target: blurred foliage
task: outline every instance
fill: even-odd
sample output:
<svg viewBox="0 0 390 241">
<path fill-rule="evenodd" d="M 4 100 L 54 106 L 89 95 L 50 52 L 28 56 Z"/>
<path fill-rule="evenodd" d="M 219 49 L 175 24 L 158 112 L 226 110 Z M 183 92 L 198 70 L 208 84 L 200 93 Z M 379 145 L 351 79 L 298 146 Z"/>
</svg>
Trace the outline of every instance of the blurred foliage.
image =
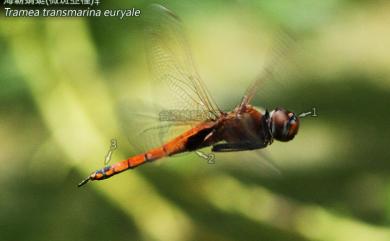
<svg viewBox="0 0 390 241">
<path fill-rule="evenodd" d="M 296 47 L 288 57 L 276 80 L 265 83 L 254 104 L 270 109 L 280 105 L 300 113 L 316 106 L 320 117 L 303 119 L 299 135 L 290 143 L 275 143 L 266 151 L 280 168 L 283 175 L 272 175 L 265 166 L 259 167 L 250 153 L 217 156 L 217 165 L 209 165 L 191 155 L 159 161 L 79 189 L 75 186 L 84 176 L 102 165 L 111 137 L 118 137 L 120 150 L 113 155 L 113 163 L 135 153 L 126 140 L 117 106 L 125 99 L 134 107 L 153 98 L 148 91 L 148 69 L 146 64 L 142 30 L 144 26 L 142 17 L 121 20 L 112 17 L 84 18 L 0 18 L 0 183 L 3 191 L 0 203 L 0 232 L 2 240 L 282 240 L 363 240 L 382 241 L 390 239 L 390 192 L 388 143 L 390 131 L 387 125 L 390 83 L 390 31 L 388 27 L 390 6 L 386 1 L 286 1 L 159 1 L 182 17 L 199 70 L 212 94 L 223 108 L 234 108 L 246 87 L 259 74 L 266 55 L 265 36 L 276 35 L 281 28 L 293 33 L 297 40 Z M 101 8 L 146 8 L 152 1 L 103 1 Z"/>
</svg>

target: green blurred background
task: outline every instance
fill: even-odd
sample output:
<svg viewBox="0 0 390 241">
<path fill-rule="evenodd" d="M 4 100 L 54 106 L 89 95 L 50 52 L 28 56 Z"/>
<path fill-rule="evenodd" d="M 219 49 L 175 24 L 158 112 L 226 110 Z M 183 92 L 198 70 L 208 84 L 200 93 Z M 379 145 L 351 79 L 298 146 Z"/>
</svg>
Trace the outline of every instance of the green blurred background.
<svg viewBox="0 0 390 241">
<path fill-rule="evenodd" d="M 265 35 L 276 34 L 281 27 L 295 33 L 297 40 L 296 47 L 276 80 L 265 84 L 254 104 L 271 109 L 279 105 L 300 113 L 317 107 L 319 117 L 302 120 L 300 134 L 290 143 L 275 143 L 266 151 L 280 168 L 283 175 L 270 175 L 266 169 L 239 159 L 251 159 L 251 153 L 243 153 L 239 156 L 217 156 L 217 165 L 207 165 L 204 160 L 184 156 L 146 165 L 102 182 L 94 182 L 77 189 L 76 184 L 93 170 L 101 168 L 112 137 L 118 138 L 120 149 L 112 156 L 115 162 L 135 153 L 125 139 L 117 109 L 122 99 L 134 99 L 133 107 L 154 97 L 148 91 L 148 74 L 143 41 L 143 17 L 120 20 L 113 17 L 85 18 L 10 18 L 0 17 L 0 183 L 1 187 L 0 210 L 0 234 L 1 240 L 225 240 L 266 240 L 381 241 L 390 240 L 390 208 L 389 147 L 390 129 L 388 125 L 390 100 L 390 4 L 386 1 L 311 1 L 307 0 L 247 1 L 165 1 L 161 2 L 182 18 L 199 71 L 212 94 L 223 109 L 232 108 L 238 103 L 247 85 L 259 74 L 266 55 Z M 99 8 L 144 8 L 152 2 L 140 1 L 103 1 Z"/>
</svg>

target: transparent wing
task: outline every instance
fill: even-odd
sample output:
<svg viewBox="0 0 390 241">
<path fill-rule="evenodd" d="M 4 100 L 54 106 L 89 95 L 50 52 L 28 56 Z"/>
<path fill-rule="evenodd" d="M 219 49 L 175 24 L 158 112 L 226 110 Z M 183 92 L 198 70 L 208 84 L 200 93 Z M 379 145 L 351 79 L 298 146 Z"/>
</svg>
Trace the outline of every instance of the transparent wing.
<svg viewBox="0 0 390 241">
<path fill-rule="evenodd" d="M 196 123 L 199 122 L 189 118 L 185 119 L 177 117 L 175 120 L 173 116 L 169 116 L 164 111 L 160 112 L 157 110 L 161 107 L 156 108 L 156 104 L 139 100 L 132 100 L 127 100 L 124 102 L 119 104 L 119 108 L 117 108 L 117 114 L 124 134 L 123 138 L 130 144 L 129 150 L 135 153 L 141 153 L 147 151 L 152 148 L 160 146 L 166 141 L 175 137 L 179 134 L 187 130 Z"/>
<path fill-rule="evenodd" d="M 166 8 L 160 5 L 152 5 L 145 14 L 145 43 L 148 65 L 151 73 L 150 84 L 152 92 L 152 97 L 151 104 L 145 104 L 140 101 L 135 105 L 129 101 L 121 105 L 119 112 L 121 118 L 123 129 L 132 147 L 137 151 L 145 151 L 149 149 L 160 145 L 172 138 L 191 128 L 197 123 L 201 121 L 218 118 L 221 112 L 218 107 L 212 99 L 198 73 L 194 65 L 187 39 L 185 37 L 180 19 L 176 15 Z"/>
<path fill-rule="evenodd" d="M 208 118 L 217 118 L 221 113 L 218 107 L 212 99 L 198 73 L 195 67 L 187 40 L 184 33 L 180 19 L 172 12 L 163 6 L 154 4 L 150 8 L 149 14 L 146 19 L 146 50 L 153 81 L 152 86 L 153 92 L 159 99 L 159 104 L 164 103 L 165 110 L 192 111 L 197 111 L 207 113 Z"/>
<path fill-rule="evenodd" d="M 282 176 L 282 169 L 279 167 L 277 162 L 271 158 L 268 154 L 268 150 L 262 149 L 260 150 L 255 150 L 235 152 L 217 153 L 209 153 L 205 150 L 205 154 L 215 154 L 215 158 L 213 160 L 216 165 L 226 170 L 238 171 L 241 172 L 254 174 L 262 176 L 271 176 L 275 177 Z"/>
<path fill-rule="evenodd" d="M 296 40 L 294 40 L 291 34 L 284 32 L 286 31 L 281 31 L 275 39 L 275 43 L 272 47 L 270 51 L 269 57 L 263 69 L 258 78 L 257 78 L 250 84 L 245 93 L 244 96 L 246 103 L 250 103 L 256 95 L 263 84 L 268 81 L 275 78 L 275 76 L 282 66 L 287 56 Z"/>
</svg>

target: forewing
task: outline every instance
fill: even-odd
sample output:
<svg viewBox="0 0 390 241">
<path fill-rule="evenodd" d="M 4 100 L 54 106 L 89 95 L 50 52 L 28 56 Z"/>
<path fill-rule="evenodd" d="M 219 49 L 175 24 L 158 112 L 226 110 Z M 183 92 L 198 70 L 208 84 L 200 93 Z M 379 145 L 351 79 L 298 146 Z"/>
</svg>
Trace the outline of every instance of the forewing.
<svg viewBox="0 0 390 241">
<path fill-rule="evenodd" d="M 197 123 L 206 120 L 219 118 L 220 112 L 218 107 L 209 94 L 194 65 L 187 39 L 184 34 L 181 21 L 175 14 L 163 6 L 154 4 L 150 7 L 145 15 L 145 43 L 148 65 L 151 73 L 150 84 L 152 94 L 152 98 L 149 103 L 145 104 L 145 101 L 138 101 L 136 106 L 132 100 L 121 104 L 118 111 L 123 129 L 133 149 L 138 152 L 144 152 L 151 148 L 162 145 L 162 144 L 192 127 Z"/>
<path fill-rule="evenodd" d="M 219 108 L 212 99 L 198 73 L 194 65 L 190 49 L 182 27 L 181 20 L 172 12 L 166 8 L 160 5 L 151 5 L 149 13 L 146 19 L 146 50 L 148 58 L 148 62 L 152 75 L 152 85 L 153 93 L 159 100 L 159 104 L 163 103 L 164 110 L 193 111 L 198 111 L 203 113 L 210 118 L 217 118 L 220 113 Z"/>
<path fill-rule="evenodd" d="M 215 158 L 214 160 L 216 165 L 219 165 L 223 168 L 227 170 L 232 170 L 254 174 L 262 176 L 273 176 L 277 177 L 282 175 L 282 170 L 278 165 L 276 161 L 272 160 L 268 153 L 268 150 L 264 149 L 258 150 L 252 150 L 236 152 L 215 153 Z"/>
<path fill-rule="evenodd" d="M 291 52 L 296 41 L 293 37 L 291 33 L 288 33 L 284 31 L 281 31 L 276 35 L 274 43 L 269 52 L 269 56 L 260 74 L 249 86 L 246 91 L 244 95 L 247 103 L 250 103 L 264 84 L 269 81 L 271 81 L 276 78 L 277 73 L 278 73 L 286 62 L 288 54 Z"/>
</svg>

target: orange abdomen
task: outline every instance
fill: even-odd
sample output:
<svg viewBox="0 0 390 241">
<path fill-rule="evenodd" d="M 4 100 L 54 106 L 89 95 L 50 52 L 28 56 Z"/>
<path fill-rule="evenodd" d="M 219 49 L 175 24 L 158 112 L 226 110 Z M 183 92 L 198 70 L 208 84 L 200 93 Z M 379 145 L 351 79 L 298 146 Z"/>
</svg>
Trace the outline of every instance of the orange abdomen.
<svg viewBox="0 0 390 241">
<path fill-rule="evenodd" d="M 105 179 L 124 171 L 128 169 L 132 169 L 145 163 L 157 160 L 164 157 L 174 155 L 182 152 L 189 151 L 203 147 L 212 143 L 203 143 L 205 136 L 211 132 L 215 126 L 215 122 L 204 122 L 187 131 L 173 139 L 169 141 L 165 144 L 159 147 L 154 148 L 144 153 L 133 156 L 127 159 L 101 169 L 91 174 L 89 180 L 100 180 Z"/>
</svg>

